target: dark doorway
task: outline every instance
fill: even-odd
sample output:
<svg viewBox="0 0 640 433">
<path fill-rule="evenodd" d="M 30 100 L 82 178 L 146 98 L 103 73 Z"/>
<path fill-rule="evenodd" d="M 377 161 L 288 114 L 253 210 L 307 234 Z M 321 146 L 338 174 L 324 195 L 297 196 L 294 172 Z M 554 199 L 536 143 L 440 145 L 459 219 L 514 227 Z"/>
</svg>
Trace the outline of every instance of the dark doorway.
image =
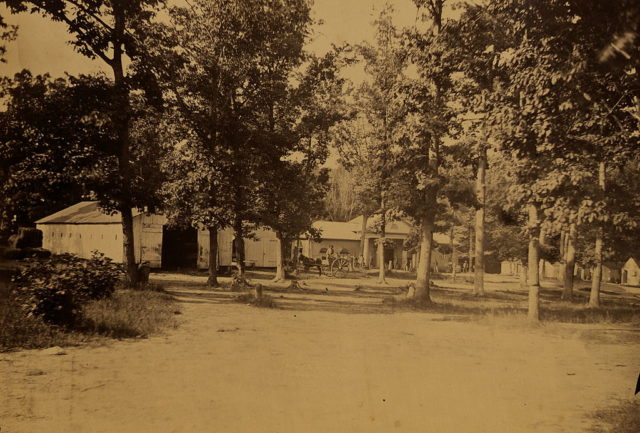
<svg viewBox="0 0 640 433">
<path fill-rule="evenodd" d="M 386 266 L 391 262 L 395 265 L 395 248 L 393 247 L 385 247 L 384 250 L 384 265 Z"/>
<path fill-rule="evenodd" d="M 197 265 L 198 244 L 197 239 L 197 231 L 194 229 L 177 229 L 164 226 L 163 229 L 162 254 L 162 268 L 167 270 L 188 269 L 195 269 Z"/>
</svg>

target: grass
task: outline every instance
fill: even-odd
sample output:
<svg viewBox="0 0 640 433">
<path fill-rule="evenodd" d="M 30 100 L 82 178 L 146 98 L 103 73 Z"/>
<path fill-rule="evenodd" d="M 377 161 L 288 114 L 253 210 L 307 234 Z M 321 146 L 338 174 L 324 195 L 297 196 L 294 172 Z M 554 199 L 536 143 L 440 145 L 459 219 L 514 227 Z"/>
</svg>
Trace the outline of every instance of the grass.
<svg viewBox="0 0 640 433">
<path fill-rule="evenodd" d="M 89 303 L 83 310 L 83 320 L 75 329 L 67 330 L 47 324 L 37 317 L 28 317 L 23 313 L 19 304 L 10 296 L 9 291 L 0 288 L 0 352 L 13 350 L 45 348 L 55 346 L 63 346 L 78 345 L 99 337 L 121 338 L 145 337 L 177 326 L 176 316 L 179 312 L 172 297 L 165 293 L 154 291 L 138 291 L 118 290 L 109 298 Z"/>
<path fill-rule="evenodd" d="M 400 297 L 387 297 L 383 302 L 395 308 L 401 309 L 420 310 L 443 314 L 453 314 L 485 317 L 526 316 L 527 312 L 527 298 L 526 293 L 511 291 L 497 291 L 488 293 L 481 297 L 465 292 L 461 293 L 461 289 L 441 288 L 435 288 L 431 291 L 433 303 L 424 303 L 410 299 L 404 299 Z M 586 298 L 576 294 L 572 302 L 562 301 L 558 298 L 560 294 L 550 290 L 545 290 L 541 293 L 540 312 L 540 319 L 545 322 L 574 323 L 586 324 L 601 323 L 613 324 L 622 323 L 640 325 L 640 306 L 635 303 L 630 303 L 628 299 L 613 300 L 609 299 L 599 308 L 592 308 L 586 305 Z"/>
<path fill-rule="evenodd" d="M 640 401 L 637 399 L 631 401 L 627 401 L 613 407 L 597 411 L 593 417 L 596 423 L 591 430 L 594 433 L 635 433 L 640 432 Z"/>
<path fill-rule="evenodd" d="M 168 328 L 173 328 L 177 326 L 176 314 L 180 314 L 171 296 L 164 292 L 146 291 L 119 291 L 109 298 L 92 302 L 86 306 L 83 313 L 84 317 L 83 331 L 88 333 L 102 335 L 114 338 L 147 337 Z"/>
<path fill-rule="evenodd" d="M 33 349 L 44 348 L 54 346 L 62 346 L 73 345 L 81 340 L 83 336 L 79 334 L 65 332 L 56 327 L 49 326 L 40 319 L 36 317 L 29 317 L 24 315 L 19 304 L 10 299 L 7 292 L 0 290 L 0 352 L 18 349 Z"/>
</svg>

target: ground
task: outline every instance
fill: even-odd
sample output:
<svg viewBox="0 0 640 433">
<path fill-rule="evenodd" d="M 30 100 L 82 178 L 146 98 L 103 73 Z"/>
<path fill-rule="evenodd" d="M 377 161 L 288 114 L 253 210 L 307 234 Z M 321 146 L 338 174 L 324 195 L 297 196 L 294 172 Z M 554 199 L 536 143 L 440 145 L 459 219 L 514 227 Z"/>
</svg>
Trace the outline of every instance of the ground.
<svg viewBox="0 0 640 433">
<path fill-rule="evenodd" d="M 403 309 L 382 300 L 399 291 L 408 280 L 390 278 L 388 286 L 375 284 L 373 279 L 333 280 L 319 277 L 302 282 L 302 291 L 286 292 L 282 283 L 267 291 L 281 308 L 261 309 L 233 302 L 234 292 L 205 289 L 205 277 L 158 273 L 152 278 L 179 299 L 181 327 L 162 336 L 77 347 L 0 354 L 0 425 L 2 433 L 79 432 L 157 433 L 172 432 L 306 432 L 425 432 L 452 433 L 585 432 L 593 423 L 593 412 L 633 396 L 638 370 L 637 328 L 622 324 L 552 324 L 531 328 L 518 318 L 479 318 L 461 314 L 428 313 Z M 518 287 L 514 279 L 492 276 L 487 291 L 496 293 Z M 468 292 L 468 285 L 456 284 L 450 289 Z"/>
</svg>

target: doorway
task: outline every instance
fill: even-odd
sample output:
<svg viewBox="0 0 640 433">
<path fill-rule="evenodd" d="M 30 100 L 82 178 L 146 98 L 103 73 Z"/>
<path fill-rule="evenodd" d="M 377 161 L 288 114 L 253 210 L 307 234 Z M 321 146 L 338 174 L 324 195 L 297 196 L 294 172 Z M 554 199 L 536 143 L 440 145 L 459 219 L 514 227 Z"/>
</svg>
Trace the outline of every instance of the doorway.
<svg viewBox="0 0 640 433">
<path fill-rule="evenodd" d="M 197 268 L 198 245 L 196 229 L 187 229 L 169 228 L 163 225 L 162 252 L 162 268 L 166 270 L 193 269 Z"/>
</svg>

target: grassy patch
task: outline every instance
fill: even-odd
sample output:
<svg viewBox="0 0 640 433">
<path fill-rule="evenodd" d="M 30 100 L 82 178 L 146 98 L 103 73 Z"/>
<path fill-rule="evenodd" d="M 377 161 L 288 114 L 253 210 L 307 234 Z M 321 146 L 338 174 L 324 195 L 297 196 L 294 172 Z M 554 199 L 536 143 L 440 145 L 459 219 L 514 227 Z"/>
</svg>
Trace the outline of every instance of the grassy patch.
<svg viewBox="0 0 640 433">
<path fill-rule="evenodd" d="M 124 338 L 131 337 L 145 337 L 163 330 L 177 326 L 176 315 L 178 311 L 173 298 L 165 293 L 154 291 L 117 291 L 109 298 L 92 301 L 84 307 L 81 321 L 75 329 L 65 329 L 45 323 L 41 318 L 26 316 L 19 304 L 11 295 L 9 291 L 0 289 L 0 352 L 12 350 L 44 348 L 54 346 L 62 346 L 77 345 L 98 337 Z"/>
<path fill-rule="evenodd" d="M 81 340 L 83 336 L 61 331 L 60 328 L 48 325 L 39 318 L 26 316 L 23 312 L 20 305 L 9 298 L 6 292 L 0 294 L 0 352 L 16 349 L 33 349 L 67 345 L 73 344 Z"/>
<path fill-rule="evenodd" d="M 83 312 L 84 320 L 83 329 L 87 332 L 116 338 L 137 337 L 146 337 L 167 328 L 173 328 L 177 326 L 176 316 L 179 312 L 176 307 L 171 296 L 167 294 L 155 291 L 121 291 L 115 293 L 112 297 L 92 302 L 85 307 Z"/>
<path fill-rule="evenodd" d="M 488 293 L 482 297 L 446 288 L 436 288 L 431 290 L 433 302 L 428 303 L 396 296 L 384 299 L 384 303 L 394 308 L 426 311 L 435 313 L 468 315 L 486 317 L 527 316 L 527 302 L 526 293 L 499 291 Z M 542 321 L 548 322 L 590 324 L 599 323 L 619 324 L 623 323 L 640 325 L 640 307 L 625 301 L 606 301 L 601 308 L 592 308 L 579 300 L 571 302 L 561 301 L 555 298 L 548 297 L 541 300 L 540 309 L 540 317 Z"/>
<path fill-rule="evenodd" d="M 635 433 L 640 432 L 640 400 L 628 401 L 613 407 L 597 411 L 593 417 L 596 424 L 591 430 L 594 433 Z"/>
</svg>

